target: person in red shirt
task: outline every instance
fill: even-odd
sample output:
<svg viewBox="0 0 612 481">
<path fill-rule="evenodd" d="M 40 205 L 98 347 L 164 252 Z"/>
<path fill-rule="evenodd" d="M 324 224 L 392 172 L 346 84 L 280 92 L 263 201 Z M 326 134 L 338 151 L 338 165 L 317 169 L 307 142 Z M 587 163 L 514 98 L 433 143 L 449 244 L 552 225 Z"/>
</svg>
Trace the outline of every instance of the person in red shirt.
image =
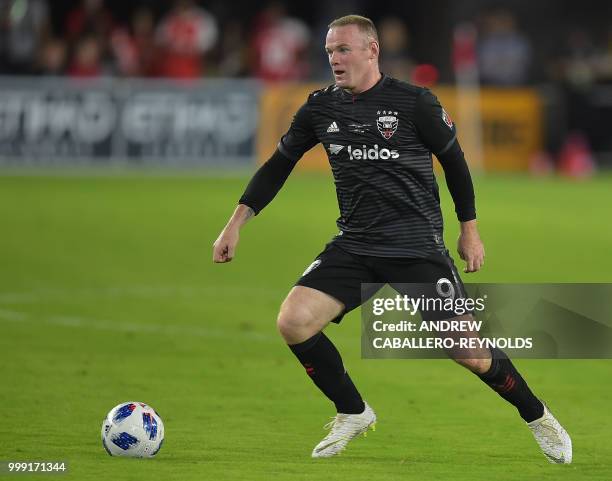
<svg viewBox="0 0 612 481">
<path fill-rule="evenodd" d="M 67 72 L 69 76 L 81 78 L 91 78 L 101 76 L 103 71 L 101 60 L 101 47 L 96 36 L 89 35 L 82 38 L 75 47 L 75 51 Z"/>
<path fill-rule="evenodd" d="M 141 77 L 156 76 L 157 52 L 155 38 L 154 17 L 152 11 L 146 7 L 140 7 L 134 13 L 131 19 L 131 24 L 129 28 L 124 26 L 114 29 L 110 41 L 111 47 L 117 66 L 118 71 L 122 76 Z"/>
<path fill-rule="evenodd" d="M 160 75 L 172 78 L 198 78 L 205 74 L 206 68 L 204 55 L 216 44 L 218 36 L 217 24 L 213 16 L 205 10 L 197 6 L 193 0 L 176 0 L 172 9 L 162 20 L 157 30 L 157 39 L 161 50 L 160 63 Z"/>
<path fill-rule="evenodd" d="M 98 41 L 101 42 L 107 38 L 113 27 L 113 19 L 111 14 L 104 4 L 104 0 L 82 0 L 79 6 L 70 11 L 66 19 L 66 23 L 65 27 L 68 41 L 72 42 L 86 35 L 94 35 L 98 37 Z"/>
<path fill-rule="evenodd" d="M 309 73 L 309 65 L 307 59 L 307 49 L 310 39 L 310 32 L 307 26 L 300 20 L 286 16 L 282 4 L 273 3 L 264 10 L 260 15 L 254 30 L 252 45 L 253 50 L 251 61 L 253 75 L 265 81 L 273 82 L 299 80 L 305 79 Z"/>
</svg>

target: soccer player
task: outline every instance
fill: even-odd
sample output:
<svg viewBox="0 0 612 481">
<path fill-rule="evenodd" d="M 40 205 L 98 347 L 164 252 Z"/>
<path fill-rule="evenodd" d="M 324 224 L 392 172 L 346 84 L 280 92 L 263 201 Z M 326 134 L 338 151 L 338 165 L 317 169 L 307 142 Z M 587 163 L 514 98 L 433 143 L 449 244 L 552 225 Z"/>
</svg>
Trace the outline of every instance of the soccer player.
<svg viewBox="0 0 612 481">
<path fill-rule="evenodd" d="M 446 182 L 454 202 L 461 232 L 458 242 L 458 254 L 467 263 L 464 272 L 477 272 L 483 265 L 484 249 L 477 229 L 473 185 L 453 122 L 430 91 L 384 75 L 378 70 L 379 44 L 374 23 L 365 17 L 350 15 L 334 20 L 329 26 L 325 46 L 335 83 L 327 88 L 313 92 L 296 114 L 288 131 L 281 139 L 275 152 L 250 181 L 234 213 L 214 244 L 213 261 L 221 263 L 231 261 L 235 254 L 240 228 L 273 199 L 302 155 L 320 141 L 326 149 L 336 185 L 340 214 L 337 224 L 340 231 L 303 274 L 282 304 L 277 323 L 281 335 L 315 384 L 335 405 L 337 412 L 329 433 L 312 451 L 312 457 L 331 457 L 341 452 L 352 439 L 375 424 L 376 414 L 363 398 L 345 369 L 339 352 L 322 330 L 331 322 L 339 322 L 344 314 L 361 305 L 361 283 L 435 283 L 442 278 L 451 280 L 459 293 L 463 287 L 456 268 L 443 242 L 443 226 L 437 186 L 432 167 L 432 153 L 436 155 L 445 172 Z M 470 370 L 508 402 L 515 406 L 549 461 L 556 463 L 571 463 L 572 447 L 569 435 L 545 406 L 533 393 L 508 357 L 499 349 L 472 350 L 468 359 L 456 357 L 455 361 Z"/>
</svg>

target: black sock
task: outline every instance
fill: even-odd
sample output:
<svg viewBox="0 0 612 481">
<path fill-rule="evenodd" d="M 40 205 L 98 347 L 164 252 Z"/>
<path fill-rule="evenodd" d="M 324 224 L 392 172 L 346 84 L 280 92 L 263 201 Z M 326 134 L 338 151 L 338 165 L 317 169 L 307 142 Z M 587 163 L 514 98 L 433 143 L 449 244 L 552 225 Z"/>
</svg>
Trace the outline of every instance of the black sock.
<svg viewBox="0 0 612 481">
<path fill-rule="evenodd" d="M 526 422 L 530 422 L 543 416 L 544 408 L 542 402 L 534 395 L 523 378 L 503 351 L 495 348 L 491 349 L 492 361 L 490 369 L 479 377 L 502 397 L 516 407 L 520 415 Z"/>
<path fill-rule="evenodd" d="M 321 332 L 301 343 L 288 346 L 305 368 L 307 373 L 319 389 L 335 404 L 338 413 L 357 414 L 364 412 L 365 407 L 364 402 L 348 374 L 345 370 L 339 353 L 333 343 Z"/>
</svg>

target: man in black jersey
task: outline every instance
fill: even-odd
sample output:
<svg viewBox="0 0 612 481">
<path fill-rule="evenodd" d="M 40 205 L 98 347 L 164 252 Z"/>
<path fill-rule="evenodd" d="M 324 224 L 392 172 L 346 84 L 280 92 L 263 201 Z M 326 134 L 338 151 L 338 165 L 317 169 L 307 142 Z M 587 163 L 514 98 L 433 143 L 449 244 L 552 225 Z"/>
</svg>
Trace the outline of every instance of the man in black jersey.
<svg viewBox="0 0 612 481">
<path fill-rule="evenodd" d="M 213 261 L 228 262 L 234 257 L 240 228 L 272 200 L 302 155 L 320 142 L 326 149 L 336 185 L 340 216 L 337 222 L 339 232 L 306 270 L 283 302 L 277 321 L 279 331 L 314 383 L 335 405 L 337 412 L 329 433 L 313 450 L 312 457 L 330 457 L 342 451 L 351 439 L 375 424 L 376 416 L 371 407 L 364 401 L 344 367 L 340 354 L 322 330 L 331 322 L 340 322 L 343 315 L 361 304 L 361 283 L 421 283 L 434 285 L 441 279 L 449 280 L 461 294 L 463 287 L 456 268 L 443 242 L 443 224 L 436 181 L 432 167 L 432 152 L 443 167 L 461 229 L 458 245 L 459 256 L 466 262 L 465 273 L 477 272 L 483 265 L 484 249 L 477 230 L 474 193 L 470 174 L 456 135 L 456 126 L 430 91 L 383 75 L 378 68 L 379 45 L 376 29 L 369 19 L 354 14 L 336 20 L 330 24 L 325 46 L 335 82 L 332 86 L 313 92 L 296 114 L 289 130 L 281 139 L 275 152 L 252 178 L 231 218 L 214 244 Z M 454 360 L 473 372 L 520 411 L 548 460 L 555 463 L 571 463 L 572 450 L 570 437 L 550 412 L 532 392 L 507 356 L 501 350 L 473 349 L 468 359 L 458 358 Z M 471 319 L 469 314 L 454 319 Z"/>
</svg>

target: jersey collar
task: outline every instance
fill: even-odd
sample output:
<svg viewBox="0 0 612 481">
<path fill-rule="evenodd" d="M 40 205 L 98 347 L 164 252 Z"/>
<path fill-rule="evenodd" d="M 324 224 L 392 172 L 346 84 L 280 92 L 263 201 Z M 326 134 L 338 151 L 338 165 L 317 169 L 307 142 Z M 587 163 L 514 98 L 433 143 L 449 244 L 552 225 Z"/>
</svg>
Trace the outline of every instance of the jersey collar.
<svg viewBox="0 0 612 481">
<path fill-rule="evenodd" d="M 381 77 L 377 83 L 369 89 L 357 94 L 353 94 L 349 91 L 341 89 L 344 95 L 353 100 L 353 102 L 359 99 L 365 98 L 377 91 L 382 87 L 388 77 L 381 71 Z"/>
</svg>

